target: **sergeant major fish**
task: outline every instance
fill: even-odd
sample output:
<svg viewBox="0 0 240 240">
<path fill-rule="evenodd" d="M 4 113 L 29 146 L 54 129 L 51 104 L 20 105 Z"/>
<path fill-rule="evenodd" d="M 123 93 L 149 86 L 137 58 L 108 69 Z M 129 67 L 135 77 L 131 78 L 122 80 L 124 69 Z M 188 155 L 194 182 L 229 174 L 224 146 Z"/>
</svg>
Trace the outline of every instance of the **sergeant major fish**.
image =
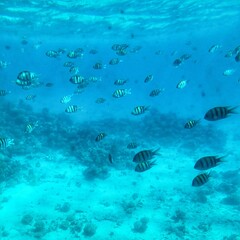
<svg viewBox="0 0 240 240">
<path fill-rule="evenodd" d="M 200 121 L 200 119 L 198 120 L 189 120 L 184 126 L 184 128 L 189 129 L 190 129 L 196 126 Z"/>
<path fill-rule="evenodd" d="M 38 125 L 38 121 L 34 122 L 36 123 L 30 123 L 26 125 L 25 129 L 25 133 L 31 133 Z"/>
<path fill-rule="evenodd" d="M 144 82 L 147 83 L 153 80 L 153 75 L 152 74 L 148 75 L 145 79 Z"/>
<path fill-rule="evenodd" d="M 60 99 L 60 103 L 65 104 L 70 102 L 72 98 L 73 94 L 64 96 Z"/>
<path fill-rule="evenodd" d="M 131 89 L 119 89 L 115 91 L 114 91 L 112 95 L 113 97 L 118 98 L 122 97 L 128 94 L 131 94 Z"/>
<path fill-rule="evenodd" d="M 179 82 L 178 83 L 176 86 L 176 88 L 181 89 L 185 88 L 188 82 L 188 80 L 182 80 Z"/>
<path fill-rule="evenodd" d="M 151 160 L 154 156 L 159 155 L 161 154 L 158 153 L 159 149 L 159 148 L 153 151 L 154 150 L 143 150 L 139 152 L 136 154 L 135 155 L 133 159 L 133 162 L 138 162 L 136 163 L 145 162 Z"/>
<path fill-rule="evenodd" d="M 107 136 L 106 134 L 102 132 L 103 133 L 99 133 L 95 139 L 96 142 L 99 142 L 100 141 Z"/>
<path fill-rule="evenodd" d="M 208 182 L 210 175 L 210 173 L 204 173 L 197 175 L 192 181 L 192 186 L 197 187 L 201 186 Z"/>
<path fill-rule="evenodd" d="M 10 146 L 14 144 L 14 139 L 6 138 L 0 138 L 0 149 L 5 149 Z"/>
<path fill-rule="evenodd" d="M 150 92 L 149 96 L 154 97 L 159 95 L 160 93 L 164 91 L 164 89 L 155 89 Z"/>
<path fill-rule="evenodd" d="M 131 114 L 137 116 L 135 115 L 140 115 L 144 113 L 148 110 L 149 110 L 149 106 L 136 106 L 138 107 L 134 107 L 133 112 L 132 110 Z"/>
<path fill-rule="evenodd" d="M 204 117 L 204 119 L 210 121 L 214 121 L 226 118 L 230 115 L 228 114 L 238 114 L 235 111 L 235 109 L 238 107 L 215 107 L 207 111 Z"/>
<path fill-rule="evenodd" d="M 135 170 L 137 172 L 142 172 L 146 171 L 150 169 L 155 165 L 157 164 L 155 162 L 157 161 L 147 161 L 145 162 L 140 162 L 136 165 Z"/>
<path fill-rule="evenodd" d="M 207 170 L 214 167 L 218 166 L 220 163 L 224 162 L 223 158 L 225 158 L 225 156 L 221 157 L 213 156 L 206 156 L 201 158 L 195 163 L 194 168 L 198 170 Z"/>
<path fill-rule="evenodd" d="M 73 113 L 78 111 L 82 109 L 83 108 L 76 105 L 71 105 L 69 106 L 65 109 L 66 114 L 67 113 Z"/>
</svg>

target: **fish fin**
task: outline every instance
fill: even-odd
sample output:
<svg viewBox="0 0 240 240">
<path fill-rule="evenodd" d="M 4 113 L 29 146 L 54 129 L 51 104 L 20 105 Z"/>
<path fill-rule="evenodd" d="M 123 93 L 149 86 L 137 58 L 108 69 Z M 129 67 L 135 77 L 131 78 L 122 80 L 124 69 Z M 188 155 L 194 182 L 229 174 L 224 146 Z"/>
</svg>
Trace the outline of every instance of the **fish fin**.
<svg viewBox="0 0 240 240">
<path fill-rule="evenodd" d="M 152 154 L 160 156 L 162 154 L 159 153 L 160 147 L 158 148 L 152 152 L 154 153 Z"/>
<path fill-rule="evenodd" d="M 234 107 L 227 107 L 227 109 L 228 113 L 235 114 L 239 114 L 239 112 L 234 111 L 240 106 L 236 106 Z"/>
</svg>

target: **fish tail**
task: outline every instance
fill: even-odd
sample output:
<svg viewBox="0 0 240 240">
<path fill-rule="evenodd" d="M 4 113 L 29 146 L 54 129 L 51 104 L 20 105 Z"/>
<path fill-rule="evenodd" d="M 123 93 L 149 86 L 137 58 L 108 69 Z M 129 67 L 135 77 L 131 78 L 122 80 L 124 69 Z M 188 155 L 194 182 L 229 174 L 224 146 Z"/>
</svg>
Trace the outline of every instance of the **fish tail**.
<svg viewBox="0 0 240 240">
<path fill-rule="evenodd" d="M 239 114 L 239 112 L 234 111 L 240 106 L 236 106 L 234 107 L 228 107 L 228 109 L 227 107 L 228 113 L 235 114 Z"/>
<path fill-rule="evenodd" d="M 157 165 L 156 161 L 158 160 L 154 160 L 149 163 L 150 168 L 154 166 L 155 165 Z"/>
<path fill-rule="evenodd" d="M 131 94 L 131 88 L 126 90 L 126 94 Z"/>
<path fill-rule="evenodd" d="M 160 148 L 161 147 L 158 148 L 155 150 L 153 152 L 154 155 L 161 155 L 159 152 Z"/>
</svg>

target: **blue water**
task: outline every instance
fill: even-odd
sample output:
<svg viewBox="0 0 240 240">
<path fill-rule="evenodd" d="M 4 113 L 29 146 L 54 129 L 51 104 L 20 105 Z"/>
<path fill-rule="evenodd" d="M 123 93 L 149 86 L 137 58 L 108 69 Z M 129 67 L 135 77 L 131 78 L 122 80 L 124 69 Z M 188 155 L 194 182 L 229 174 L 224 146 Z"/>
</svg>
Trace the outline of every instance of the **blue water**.
<svg viewBox="0 0 240 240">
<path fill-rule="evenodd" d="M 239 163 L 239 113 L 218 121 L 210 122 L 204 119 L 205 112 L 214 107 L 234 107 L 240 104 L 240 62 L 235 60 L 237 53 L 228 58 L 224 55 L 240 46 L 240 2 L 236 0 L 222 1 L 115 1 L 38 1 L 23 0 L 19 1 L 0 1 L 1 34 L 0 45 L 0 60 L 8 65 L 0 67 L 0 89 L 9 92 L 6 96 L 0 96 L 0 137 L 14 139 L 14 145 L 1 148 L 1 162 L 0 180 L 1 186 L 0 239 L 110 239 L 198 239 L 235 240 L 239 239 L 240 182 Z M 207 155 L 227 156 L 225 162 L 213 169 L 210 181 L 196 190 L 190 183 L 199 172 L 192 168 L 196 160 Z M 143 173 L 136 173 L 132 161 L 133 155 L 142 150 L 158 148 L 161 153 L 156 166 Z M 72 61 L 84 78 L 96 77 L 98 82 L 90 82 L 81 93 L 76 94 L 77 84 L 70 83 L 71 72 L 63 64 Z M 37 88 L 32 84 L 27 90 L 16 84 L 17 76 L 21 71 L 29 71 L 38 75 Z M 128 44 L 126 56 L 119 56 L 112 48 L 113 44 Z M 131 94 L 115 99 L 111 94 L 118 89 L 131 89 Z M 150 107 L 144 114 L 137 116 L 130 114 L 137 105 Z M 83 56 L 71 59 L 66 54 L 79 48 L 83 49 Z M 184 124 L 192 119 L 200 121 L 193 129 L 184 129 Z M 184 54 L 191 56 L 179 66 L 174 66 L 173 62 Z M 46 56 L 46 51 L 64 49 L 56 58 Z M 66 113 L 65 109 L 71 105 L 82 107 L 78 112 Z M 25 131 L 27 124 L 39 122 L 30 134 Z M 148 96 L 153 89 L 165 89 L 157 97 Z M 116 79 L 128 79 L 124 86 L 113 85 Z M 72 95 L 71 102 L 64 104 L 60 102 L 63 96 Z M 106 137 L 98 143 L 95 139 L 100 132 L 106 133 Z M 187 84 L 182 90 L 176 87 L 181 80 L 186 80 Z M 139 147 L 129 150 L 126 145 L 135 141 Z M 110 65 L 109 61 L 115 57 L 122 61 L 116 65 Z M 105 68 L 94 70 L 93 65 L 100 61 Z M 23 218 L 29 213 L 34 219 L 26 224 Z M 143 81 L 149 73 L 153 75 L 153 80 L 147 83 Z M 31 199 L 31 191 L 39 193 L 39 198 Z M 213 45 L 220 46 L 213 53 L 208 51 Z M 55 195 L 44 200 L 45 191 L 50 196 L 52 190 Z M 104 98 L 106 102 L 99 104 L 95 103 L 98 98 Z M 113 165 L 108 162 L 108 153 L 113 156 Z M 227 70 L 234 70 L 228 77 L 222 73 Z M 95 229 L 92 235 L 88 233 L 87 227 Z M 30 95 L 36 96 L 33 100 L 25 100 Z M 88 194 L 93 202 L 88 206 Z M 21 208 L 16 207 L 19 198 Z M 89 53 L 93 48 L 97 54 Z M 70 221 L 70 214 L 75 220 Z M 110 224 L 105 223 L 109 217 Z M 108 212 L 109 205 L 113 209 Z"/>
</svg>

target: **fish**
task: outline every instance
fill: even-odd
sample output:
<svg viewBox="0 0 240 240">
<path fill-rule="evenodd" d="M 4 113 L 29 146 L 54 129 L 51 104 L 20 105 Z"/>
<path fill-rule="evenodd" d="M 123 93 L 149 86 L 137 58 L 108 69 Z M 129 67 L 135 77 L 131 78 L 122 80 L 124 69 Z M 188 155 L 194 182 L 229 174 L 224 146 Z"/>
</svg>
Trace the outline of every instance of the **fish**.
<svg viewBox="0 0 240 240">
<path fill-rule="evenodd" d="M 63 66 L 66 67 L 73 67 L 74 65 L 74 63 L 69 61 L 67 62 L 65 62 Z"/>
<path fill-rule="evenodd" d="M 224 71 L 223 74 L 225 76 L 230 76 L 234 74 L 235 70 L 233 69 L 228 69 Z"/>
<path fill-rule="evenodd" d="M 108 159 L 111 164 L 113 163 L 113 158 L 111 154 L 109 152 L 108 157 Z"/>
<path fill-rule="evenodd" d="M 73 94 L 64 96 L 60 99 L 60 103 L 65 104 L 70 102 L 72 98 Z"/>
<path fill-rule="evenodd" d="M 14 139 L 6 138 L 0 138 L 0 149 L 5 149 L 10 146 L 14 144 Z"/>
<path fill-rule="evenodd" d="M 107 68 L 106 67 L 106 65 L 101 64 L 103 63 L 98 62 L 94 64 L 93 67 L 93 68 L 98 70 L 99 69 Z"/>
<path fill-rule="evenodd" d="M 98 104 L 101 104 L 105 102 L 107 100 L 103 98 L 97 98 L 95 102 Z"/>
<path fill-rule="evenodd" d="M 128 94 L 131 94 L 131 89 L 117 89 L 119 90 L 115 90 L 112 95 L 113 97 L 118 98 L 122 97 Z"/>
<path fill-rule="evenodd" d="M 54 84 L 50 82 L 49 82 L 44 85 L 47 87 L 52 87 Z"/>
<path fill-rule="evenodd" d="M 38 125 L 38 121 L 34 122 L 36 123 L 30 123 L 26 125 L 25 129 L 25 133 L 31 133 Z"/>
<path fill-rule="evenodd" d="M 201 158 L 195 163 L 194 168 L 198 170 L 207 170 L 214 167 L 218 166 L 220 163 L 224 162 L 223 158 L 227 157 L 225 156 L 220 157 L 214 156 L 206 156 Z"/>
<path fill-rule="evenodd" d="M 99 52 L 95 49 L 91 49 L 89 52 L 89 54 L 97 54 Z"/>
<path fill-rule="evenodd" d="M 235 58 L 236 63 L 237 62 L 240 62 L 240 53 L 239 51 Z"/>
<path fill-rule="evenodd" d="M 35 73 L 28 71 L 23 71 L 19 73 L 17 77 L 18 80 L 22 81 L 26 81 L 26 82 L 30 81 L 30 82 L 38 78 L 38 77 Z"/>
<path fill-rule="evenodd" d="M 157 96 L 166 89 L 155 89 L 151 91 L 149 95 L 149 96 L 153 97 Z"/>
<path fill-rule="evenodd" d="M 185 88 L 188 82 L 188 80 L 181 80 L 181 82 L 180 80 L 176 86 L 176 88 L 181 89 Z"/>
<path fill-rule="evenodd" d="M 233 56 L 233 50 L 229 50 L 225 55 L 226 58 L 229 58 Z"/>
<path fill-rule="evenodd" d="M 187 60 L 192 56 L 189 54 L 184 54 L 179 58 L 183 61 Z"/>
<path fill-rule="evenodd" d="M 189 129 L 190 129 L 196 126 L 200 121 L 200 119 L 198 120 L 189 120 L 184 126 L 184 128 Z"/>
<path fill-rule="evenodd" d="M 46 52 L 46 56 L 53 58 L 55 58 L 59 56 L 59 52 L 52 50 L 50 50 Z"/>
<path fill-rule="evenodd" d="M 155 150 L 143 150 L 139 152 L 136 154 L 135 155 L 133 158 L 133 162 L 138 162 L 136 163 L 145 162 L 151 160 L 154 156 L 159 155 L 161 155 L 157 152 L 159 152 L 159 148 Z"/>
<path fill-rule="evenodd" d="M 36 95 L 35 95 L 29 94 L 31 95 L 27 95 L 25 99 L 29 101 L 34 100 L 36 97 Z"/>
<path fill-rule="evenodd" d="M 132 142 L 128 144 L 127 147 L 129 149 L 134 149 L 138 147 L 137 143 L 133 142 Z"/>
<path fill-rule="evenodd" d="M 32 81 L 25 81 L 17 79 L 16 82 L 17 85 L 23 87 L 27 87 L 31 85 L 32 85 Z"/>
<path fill-rule="evenodd" d="M 201 186 L 208 182 L 209 181 L 210 173 L 204 173 L 197 175 L 192 181 L 192 186 L 197 187 Z"/>
<path fill-rule="evenodd" d="M 69 58 L 73 58 L 71 59 L 81 57 L 82 55 L 80 52 L 76 51 L 70 51 L 67 53 L 67 57 Z"/>
<path fill-rule="evenodd" d="M 127 49 L 129 46 L 128 44 L 113 44 L 112 46 L 112 50 L 116 51 L 123 50 Z"/>
<path fill-rule="evenodd" d="M 173 63 L 173 66 L 177 67 L 181 65 L 183 61 L 184 60 L 177 58 L 179 59 L 175 59 Z"/>
<path fill-rule="evenodd" d="M 0 69 L 3 69 L 8 68 L 6 67 L 10 64 L 5 61 L 2 61 L 1 59 L 0 64 Z"/>
<path fill-rule="evenodd" d="M 69 80 L 71 83 L 76 84 L 81 84 L 85 82 L 85 78 L 83 76 L 77 75 L 73 75 Z"/>
<path fill-rule="evenodd" d="M 11 91 L 3 90 L 5 89 L 0 89 L 0 96 L 5 96 L 11 93 Z"/>
<path fill-rule="evenodd" d="M 235 107 L 232 107 L 226 106 L 224 107 L 215 107 L 207 111 L 204 117 L 204 119 L 210 121 L 214 121 L 226 118 L 230 115 L 228 114 L 237 114 L 237 112 L 235 112 L 235 109 L 239 106 Z"/>
<path fill-rule="evenodd" d="M 148 110 L 149 110 L 150 107 L 148 106 L 136 106 L 135 108 L 134 106 L 133 112 L 132 110 L 131 114 L 136 116 L 139 115 L 143 114 Z"/>
<path fill-rule="evenodd" d="M 123 61 L 118 58 L 114 58 L 110 60 L 109 63 L 111 65 L 115 65 Z"/>
<path fill-rule="evenodd" d="M 128 80 L 121 79 L 117 79 L 114 83 L 114 85 L 119 85 L 117 86 L 124 85 L 126 83 L 127 83 Z"/>
<path fill-rule="evenodd" d="M 71 105 L 69 106 L 65 109 L 66 114 L 67 113 L 73 113 L 78 111 L 82 109 L 83 108 L 76 105 Z"/>
<path fill-rule="evenodd" d="M 137 172 L 142 172 L 146 171 L 150 169 L 155 165 L 157 164 L 155 162 L 157 161 L 146 161 L 144 162 L 140 162 L 136 165 L 135 170 Z"/>
<path fill-rule="evenodd" d="M 214 53 L 222 47 L 221 45 L 215 44 L 217 45 L 213 45 L 209 48 L 208 52 L 210 53 Z"/>
<path fill-rule="evenodd" d="M 77 74 L 79 72 L 79 68 L 75 66 L 73 66 L 69 68 L 69 72 L 72 74 Z"/>
<path fill-rule="evenodd" d="M 153 75 L 152 74 L 148 75 L 145 79 L 144 82 L 147 83 L 153 80 Z"/>
<path fill-rule="evenodd" d="M 107 136 L 106 134 L 102 132 L 103 133 L 99 133 L 95 139 L 96 142 L 99 142 L 100 141 Z"/>
</svg>

